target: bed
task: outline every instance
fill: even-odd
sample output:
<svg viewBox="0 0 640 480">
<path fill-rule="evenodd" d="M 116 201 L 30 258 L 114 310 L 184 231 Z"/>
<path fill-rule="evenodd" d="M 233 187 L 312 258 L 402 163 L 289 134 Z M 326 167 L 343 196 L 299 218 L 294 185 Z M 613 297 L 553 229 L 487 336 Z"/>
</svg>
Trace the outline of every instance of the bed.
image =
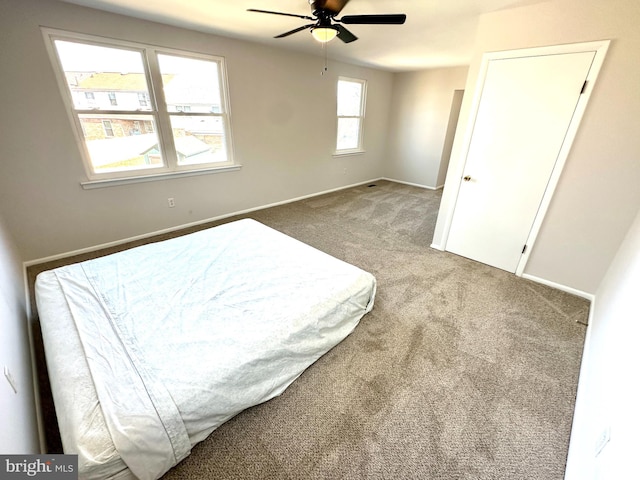
<svg viewBox="0 0 640 480">
<path fill-rule="evenodd" d="M 245 219 L 165 241 L 149 244 L 92 260 L 43 272 L 37 276 L 35 292 L 50 380 L 64 451 L 79 456 L 79 478 L 157 479 L 188 455 L 192 446 L 206 438 L 217 427 L 243 410 L 281 394 L 304 370 L 351 333 L 364 315 L 372 309 L 377 285 L 373 275 L 328 255 L 256 221 Z"/>
</svg>

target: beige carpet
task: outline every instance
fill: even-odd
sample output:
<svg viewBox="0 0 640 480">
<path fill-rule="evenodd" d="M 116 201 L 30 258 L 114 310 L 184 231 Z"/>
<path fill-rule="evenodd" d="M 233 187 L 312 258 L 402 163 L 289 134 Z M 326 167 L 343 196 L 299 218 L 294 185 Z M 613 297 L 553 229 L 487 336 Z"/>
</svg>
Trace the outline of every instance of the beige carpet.
<svg viewBox="0 0 640 480">
<path fill-rule="evenodd" d="M 452 254 L 430 249 L 440 193 L 385 181 L 372 186 L 366 185 L 247 215 L 374 274 L 379 282 L 375 306 L 349 337 L 312 366 L 280 397 L 239 414 L 194 448 L 190 457 L 165 475 L 164 479 L 510 479 L 562 479 L 564 470 L 585 327 L 576 321 L 587 321 L 589 302 Z M 56 266 L 52 264 L 29 268 L 31 280 L 42 269 Z M 51 431 L 56 429 L 50 412 L 47 421 Z"/>
</svg>

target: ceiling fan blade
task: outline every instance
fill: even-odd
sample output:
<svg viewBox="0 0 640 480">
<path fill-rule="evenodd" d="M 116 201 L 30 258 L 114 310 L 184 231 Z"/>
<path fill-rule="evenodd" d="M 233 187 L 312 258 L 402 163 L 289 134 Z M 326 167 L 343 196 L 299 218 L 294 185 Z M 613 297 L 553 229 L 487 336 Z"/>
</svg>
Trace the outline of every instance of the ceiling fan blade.
<svg viewBox="0 0 640 480">
<path fill-rule="evenodd" d="M 406 20 L 406 14 L 376 14 L 374 15 L 347 15 L 336 21 L 339 21 L 345 24 L 380 24 L 397 25 L 404 24 Z"/>
<path fill-rule="evenodd" d="M 341 25 L 336 24 L 335 27 L 338 31 L 337 37 L 345 43 L 350 43 L 356 40 L 358 38 L 354 35 L 347 29 Z"/>
<path fill-rule="evenodd" d="M 256 9 L 247 9 L 247 11 L 252 12 L 271 14 L 284 16 L 288 16 L 305 19 L 311 20 L 315 20 L 313 17 L 295 14 L 280 12 L 264 10 Z"/>
<path fill-rule="evenodd" d="M 334 15 L 338 15 L 345 6 L 350 0 L 311 0 L 309 1 L 312 11 L 314 12 L 317 10 L 324 10 Z"/>
<path fill-rule="evenodd" d="M 301 31 L 312 27 L 316 25 L 314 24 L 309 24 L 304 26 L 303 26 L 287 32 L 281 34 L 274 37 L 275 38 L 283 38 Z"/>
</svg>

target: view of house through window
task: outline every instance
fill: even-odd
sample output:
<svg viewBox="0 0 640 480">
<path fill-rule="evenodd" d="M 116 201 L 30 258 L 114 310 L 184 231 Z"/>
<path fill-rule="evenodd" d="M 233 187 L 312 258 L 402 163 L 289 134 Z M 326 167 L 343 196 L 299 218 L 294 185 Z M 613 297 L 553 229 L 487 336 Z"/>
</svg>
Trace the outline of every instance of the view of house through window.
<svg viewBox="0 0 640 480">
<path fill-rule="evenodd" d="M 336 149 L 337 153 L 362 150 L 362 135 L 364 112 L 366 89 L 366 81 L 363 80 L 339 78 L 337 88 L 337 117 L 338 115 Z"/>
<path fill-rule="evenodd" d="M 221 86 L 221 58 L 161 51 L 142 45 L 121 45 L 114 41 L 114 45 L 91 43 L 84 39 L 55 38 L 53 42 L 68 89 L 73 117 L 84 144 L 90 176 L 107 177 L 171 171 L 232 164 L 228 147 L 228 138 L 224 92 Z M 154 85 L 152 79 L 160 79 L 162 85 Z M 163 95 L 152 94 L 161 91 Z"/>
<path fill-rule="evenodd" d="M 224 126 L 221 115 L 221 104 L 218 66 L 216 62 L 159 54 L 158 59 L 162 76 L 165 100 L 170 118 L 176 152 L 180 165 L 226 161 Z"/>
</svg>

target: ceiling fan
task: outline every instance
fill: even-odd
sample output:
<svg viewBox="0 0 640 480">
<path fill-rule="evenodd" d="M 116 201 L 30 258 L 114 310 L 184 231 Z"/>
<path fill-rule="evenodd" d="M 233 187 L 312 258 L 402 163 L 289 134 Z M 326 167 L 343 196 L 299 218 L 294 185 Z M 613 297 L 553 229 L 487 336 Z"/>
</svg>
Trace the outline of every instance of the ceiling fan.
<svg viewBox="0 0 640 480">
<path fill-rule="evenodd" d="M 282 38 L 310 28 L 313 37 L 320 42 L 325 43 L 336 37 L 346 43 L 354 42 L 358 38 L 341 24 L 366 24 L 399 25 L 404 23 L 406 19 L 406 14 L 345 15 L 340 18 L 335 18 L 350 0 L 309 0 L 312 16 L 301 15 L 267 10 L 253 9 L 247 11 L 262 13 L 295 17 L 315 22 L 307 24 L 276 36 L 273 38 Z"/>
</svg>

